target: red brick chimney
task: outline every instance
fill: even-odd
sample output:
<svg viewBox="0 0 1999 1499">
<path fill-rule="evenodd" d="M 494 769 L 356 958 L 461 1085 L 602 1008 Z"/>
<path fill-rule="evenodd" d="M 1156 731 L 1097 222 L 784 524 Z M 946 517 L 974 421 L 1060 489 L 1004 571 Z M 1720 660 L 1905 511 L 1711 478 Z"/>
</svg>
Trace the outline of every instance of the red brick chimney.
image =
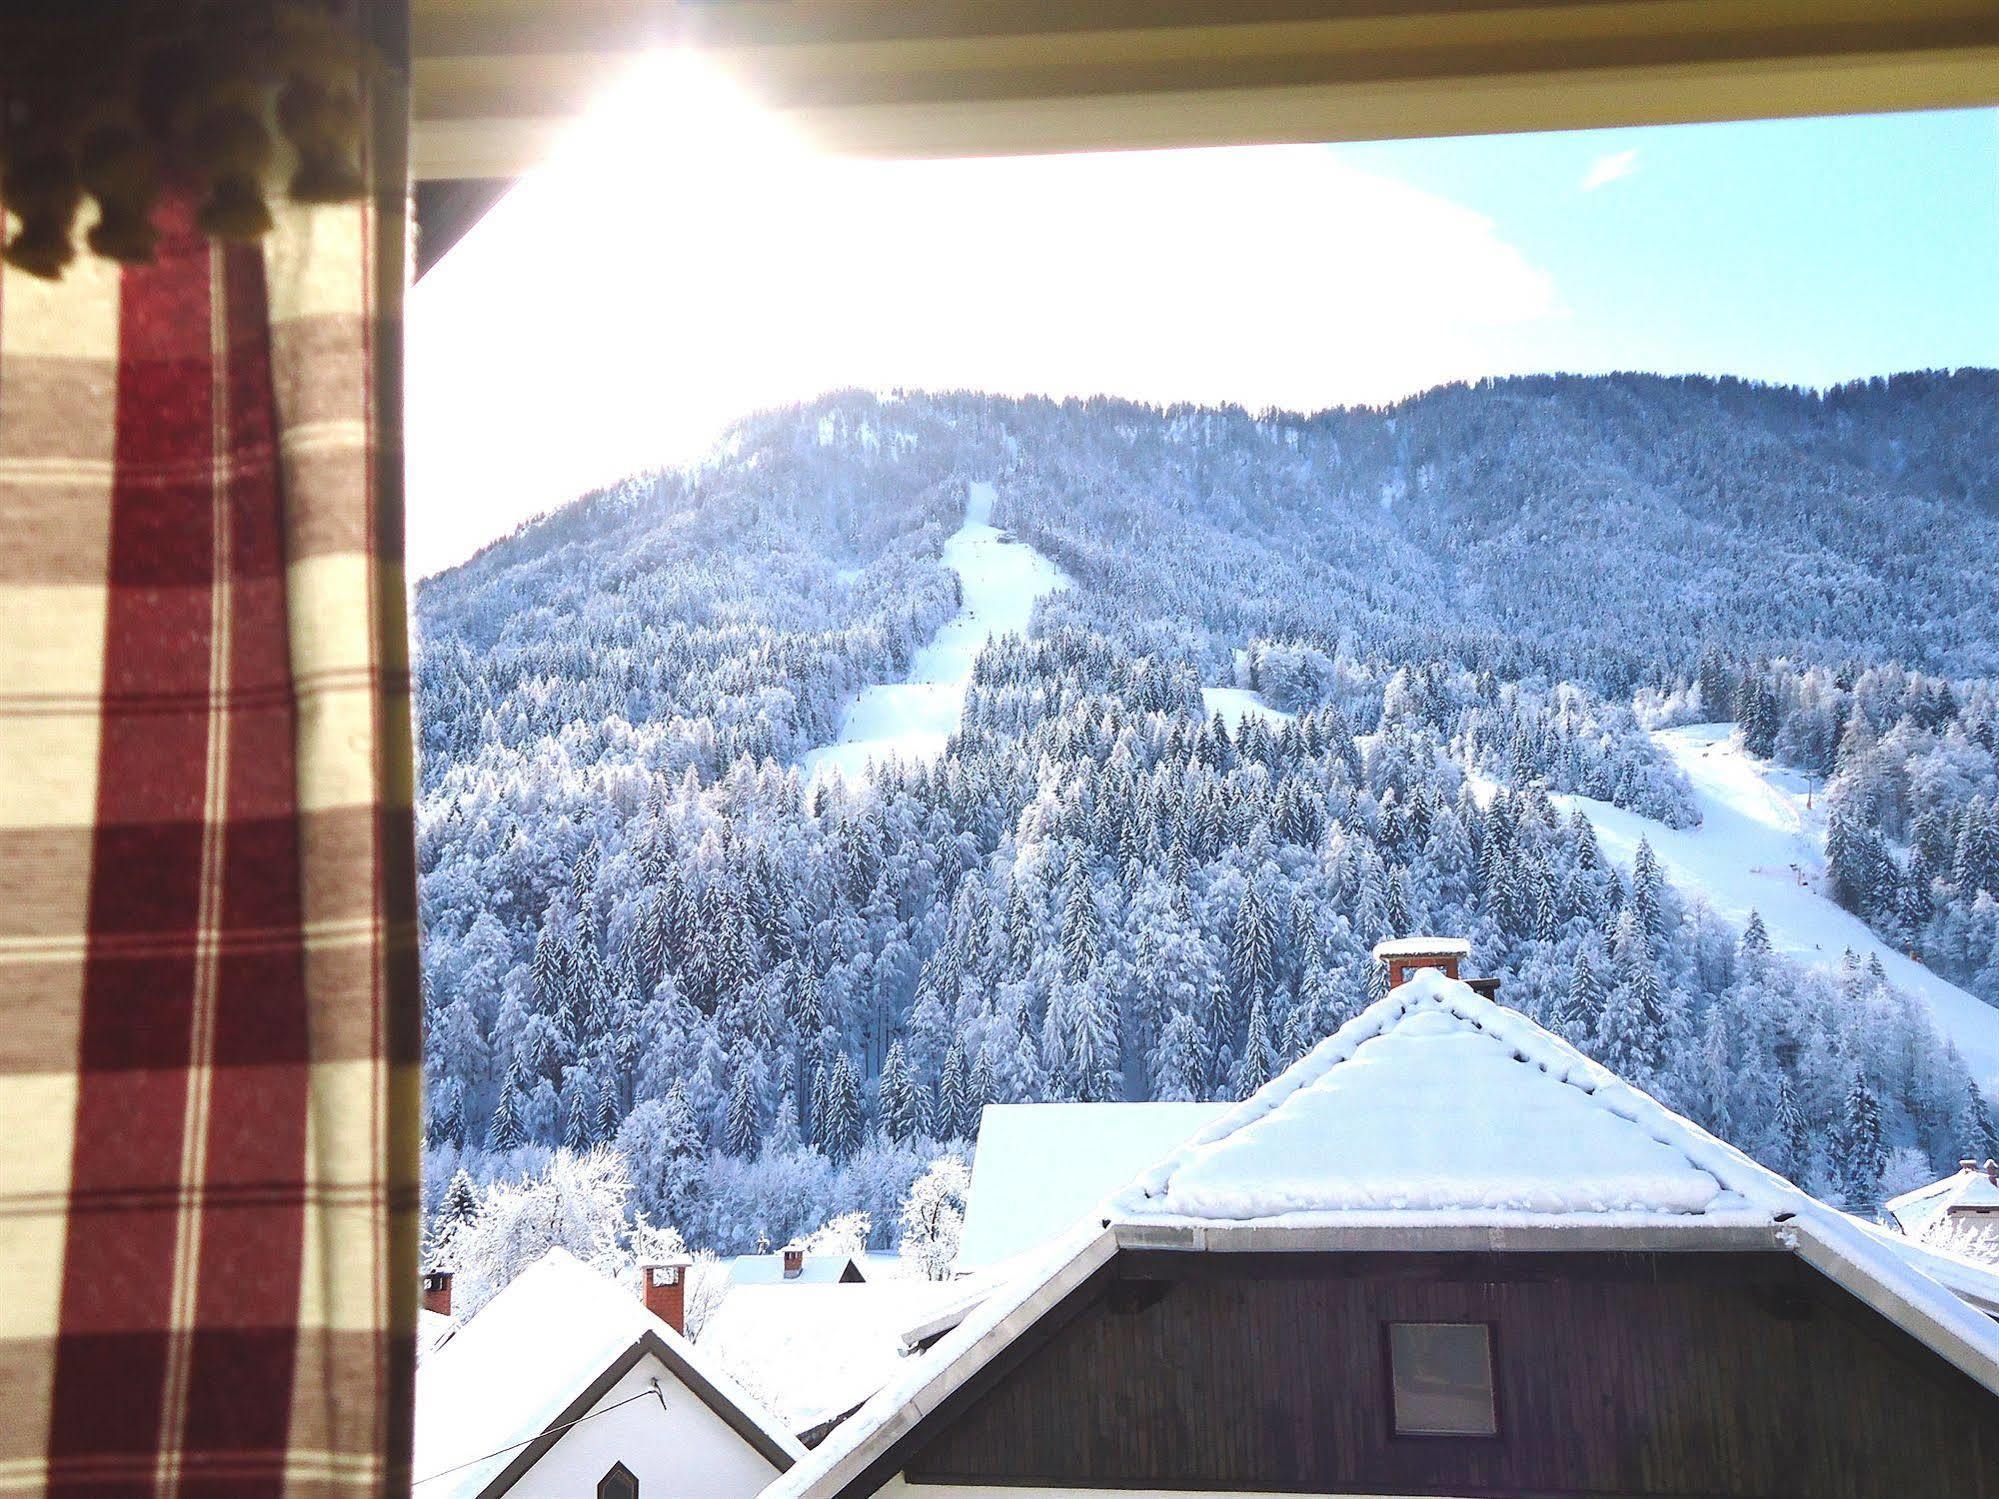
<svg viewBox="0 0 1999 1499">
<path fill-rule="evenodd" d="M 802 1274 L 805 1252 L 802 1246 L 787 1246 L 783 1251 L 783 1278 L 788 1279 L 797 1278 Z"/>
<path fill-rule="evenodd" d="M 685 1289 L 689 1262 L 682 1260 L 641 1267 L 642 1297 L 647 1310 L 678 1332 L 685 1334 Z"/>
<path fill-rule="evenodd" d="M 1420 970 L 1430 968 L 1438 969 L 1448 979 L 1459 980 L 1461 964 L 1469 953 L 1469 942 L 1460 938 L 1423 936 L 1384 940 L 1373 948 L 1373 957 L 1387 968 L 1389 989 L 1399 987 Z"/>
<path fill-rule="evenodd" d="M 421 1305 L 423 1309 L 448 1318 L 451 1314 L 453 1272 L 446 1270 L 431 1270 L 421 1275 Z"/>
</svg>

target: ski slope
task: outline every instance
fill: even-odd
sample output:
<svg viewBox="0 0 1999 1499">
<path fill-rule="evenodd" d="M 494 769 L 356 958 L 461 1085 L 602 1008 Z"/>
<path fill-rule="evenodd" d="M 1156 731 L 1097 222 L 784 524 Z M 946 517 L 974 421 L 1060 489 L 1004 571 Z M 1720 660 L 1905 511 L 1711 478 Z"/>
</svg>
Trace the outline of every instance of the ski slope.
<svg viewBox="0 0 1999 1499">
<path fill-rule="evenodd" d="M 941 561 L 959 575 L 962 607 L 916 655 L 904 682 L 864 687 L 846 707 L 836 742 L 806 753 L 800 764 L 808 783 L 836 772 L 852 784 L 866 781 L 869 762 L 889 758 L 928 760 L 938 757 L 960 724 L 973 664 L 981 648 L 997 634 L 1026 634 L 1035 603 L 1049 592 L 1069 586 L 1069 580 L 1053 562 L 989 523 L 996 493 L 992 483 L 970 483 L 964 524 L 945 542 Z"/>
<path fill-rule="evenodd" d="M 1697 829 L 1679 830 L 1590 798 L 1563 794 L 1553 798 L 1559 805 L 1583 809 L 1606 852 L 1628 865 L 1641 838 L 1647 839 L 1676 885 L 1703 895 L 1717 911 L 1740 925 L 1758 910 L 1776 950 L 1821 968 L 1836 969 L 1845 951 L 1879 957 L 1890 982 L 1926 1007 L 1938 1032 L 1953 1042 L 1986 1092 L 1999 1097 L 1999 1008 L 1988 1005 L 1897 950 L 1858 919 L 1819 893 L 1823 872 L 1824 809 L 1808 806 L 1807 784 L 1801 775 L 1750 757 L 1733 737 L 1733 724 L 1711 723 L 1662 730 L 1652 736 L 1691 781 L 1703 822 Z"/>
</svg>

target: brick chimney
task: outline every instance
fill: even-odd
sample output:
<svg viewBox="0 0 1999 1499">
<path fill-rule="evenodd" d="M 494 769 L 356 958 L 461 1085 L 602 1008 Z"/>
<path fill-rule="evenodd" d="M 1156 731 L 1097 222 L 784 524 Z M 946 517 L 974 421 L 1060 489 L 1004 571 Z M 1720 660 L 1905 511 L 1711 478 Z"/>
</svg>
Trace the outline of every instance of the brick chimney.
<svg viewBox="0 0 1999 1499">
<path fill-rule="evenodd" d="M 421 1277 L 421 1305 L 423 1309 L 447 1318 L 451 1315 L 453 1272 L 446 1270 L 431 1270 L 423 1273 Z"/>
<path fill-rule="evenodd" d="M 783 1259 L 783 1279 L 796 1279 L 802 1274 L 805 1254 L 803 1246 L 788 1246 L 782 1251 Z"/>
<path fill-rule="evenodd" d="M 1469 953 L 1469 942 L 1460 938 L 1423 936 L 1383 940 L 1373 948 L 1373 957 L 1387 968 L 1389 989 L 1397 988 L 1422 969 L 1437 968 L 1447 979 L 1460 979 L 1461 965 Z"/>
<path fill-rule="evenodd" d="M 689 1261 L 677 1260 L 641 1267 L 642 1296 L 646 1309 L 679 1333 L 685 1333 L 685 1293 Z"/>
</svg>

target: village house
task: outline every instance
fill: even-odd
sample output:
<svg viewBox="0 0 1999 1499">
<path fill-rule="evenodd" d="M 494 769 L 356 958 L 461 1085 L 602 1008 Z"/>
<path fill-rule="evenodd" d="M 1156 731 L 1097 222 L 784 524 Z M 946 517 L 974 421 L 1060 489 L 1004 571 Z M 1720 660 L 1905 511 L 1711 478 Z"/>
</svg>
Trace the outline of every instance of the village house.
<svg viewBox="0 0 1999 1499">
<path fill-rule="evenodd" d="M 1999 1161 L 1989 1159 L 1981 1163 L 1965 1158 L 1955 1174 L 1892 1199 L 1883 1210 L 1888 1221 L 1911 1240 L 1932 1248 L 1999 1266 Z"/>
<path fill-rule="evenodd" d="M 1060 1236 L 766 1491 L 767 1499 L 858 1499 L 869 1494 L 1052 1495 L 1094 1490 L 1436 1496 L 1712 1496 L 1716 1499 L 1995 1499 L 1999 1494 L 1999 1324 L 1895 1239 L 1817 1201 L 1435 964 L 1427 964 L 1246 1101 L 1226 1108 Z"/>
<path fill-rule="evenodd" d="M 666 1499 L 745 1499 L 756 1494 L 805 1452 L 778 1420 L 683 1336 L 686 1265 L 644 1266 L 639 1290 L 629 1290 L 556 1248 L 523 1272 L 429 1352 L 418 1369 L 413 1499 Z M 423 1287 L 432 1315 L 449 1316 L 450 1276 L 431 1274 Z"/>
<path fill-rule="evenodd" d="M 869 1280 L 864 1257 L 844 1254 L 811 1254 L 796 1243 L 775 1252 L 734 1256 L 726 1261 L 732 1286 L 858 1284 Z"/>
</svg>

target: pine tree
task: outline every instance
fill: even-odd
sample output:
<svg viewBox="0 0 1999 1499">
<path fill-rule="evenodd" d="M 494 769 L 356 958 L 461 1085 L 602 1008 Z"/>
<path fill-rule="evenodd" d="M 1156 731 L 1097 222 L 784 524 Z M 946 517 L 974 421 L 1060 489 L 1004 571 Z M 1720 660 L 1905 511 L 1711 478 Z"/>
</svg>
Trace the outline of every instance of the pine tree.
<svg viewBox="0 0 1999 1499">
<path fill-rule="evenodd" d="M 997 1092 L 997 1081 L 992 1048 L 989 1040 L 979 1051 L 970 1070 L 967 1087 L 967 1106 L 970 1117 L 975 1120 L 980 1117 L 983 1109 L 987 1104 L 1000 1101 Z M 917 1112 L 914 1107 L 916 1099 L 912 1096 L 912 1113 Z"/>
<path fill-rule="evenodd" d="M 826 1115 L 827 1151 L 829 1158 L 838 1163 L 848 1160 L 860 1146 L 864 1131 L 862 1104 L 857 1076 L 850 1058 L 843 1051 L 835 1059 L 829 1079 Z"/>
<path fill-rule="evenodd" d="M 467 1171 L 461 1165 L 454 1173 L 442 1195 L 426 1236 L 422 1258 L 424 1269 L 456 1269 L 456 1247 L 459 1236 L 475 1224 L 479 1216 L 480 1200 L 477 1189 Z"/>
<path fill-rule="evenodd" d="M 939 1140 L 964 1139 L 968 1132 L 966 1087 L 967 1075 L 962 1045 L 954 1040 L 947 1049 L 939 1075 L 930 1133 Z"/>
<path fill-rule="evenodd" d="M 918 1094 L 911 1079 L 901 1040 L 890 1043 L 878 1084 L 878 1116 L 883 1133 L 896 1143 L 905 1143 L 916 1135 L 920 1127 Z"/>
<path fill-rule="evenodd" d="M 1738 948 L 1738 957 L 1751 972 L 1758 971 L 1763 961 L 1768 958 L 1773 948 L 1765 924 L 1758 911 L 1752 909 Z"/>
<path fill-rule="evenodd" d="M 1063 911 L 1062 934 L 1062 950 L 1069 977 L 1076 979 L 1087 973 L 1095 964 L 1101 937 L 1101 924 L 1090 887 L 1085 859 L 1079 845 L 1071 854 Z"/>
<path fill-rule="evenodd" d="M 523 1103 L 519 1065 L 517 1061 L 509 1065 L 488 1130 L 487 1145 L 489 1150 L 502 1151 L 515 1149 L 526 1143 L 522 1114 Z"/>
<path fill-rule="evenodd" d="M 812 1078 L 809 1108 L 810 1142 L 814 1148 L 824 1154 L 832 1154 L 831 1138 L 833 1126 L 830 1109 L 830 1081 L 827 1067 L 822 1061 L 815 1066 Z"/>
<path fill-rule="evenodd" d="M 761 1133 L 761 1117 L 752 1070 L 746 1057 L 739 1057 L 733 1071 L 726 1120 L 725 1147 L 730 1155 L 745 1159 L 755 1156 Z"/>
<path fill-rule="evenodd" d="M 1190 1014 L 1179 1010 L 1169 1015 L 1161 1030 L 1151 1063 L 1152 1091 L 1154 1099 L 1170 1101 L 1198 1101 L 1205 1097 L 1207 1060 L 1198 1024 Z"/>
<path fill-rule="evenodd" d="M 1988 1160 L 1999 1159 L 1999 1127 L 1995 1127 L 1993 1114 L 1975 1080 L 1966 1084 L 1965 1095 L 1953 1128 L 1953 1132 L 1965 1157 L 1981 1163 Z"/>
<path fill-rule="evenodd" d="M 1648 840 L 1641 836 L 1634 854 L 1632 885 L 1632 904 L 1646 937 L 1656 943 L 1665 930 L 1665 885 L 1663 873 Z"/>
<path fill-rule="evenodd" d="M 1274 967 L 1274 925 L 1256 882 L 1252 881 L 1244 886 L 1230 932 L 1230 981 L 1239 1006 L 1247 1008 L 1255 997 L 1267 993 Z"/>
<path fill-rule="evenodd" d="M 1878 1207 L 1885 1154 L 1878 1100 L 1862 1069 L 1856 1066 L 1845 1098 L 1837 1144 L 1836 1183 L 1848 1210 L 1869 1215 Z"/>
<path fill-rule="evenodd" d="M 1587 1047 L 1592 1045 L 1602 1022 L 1604 1007 L 1603 988 L 1587 947 L 1580 947 L 1577 951 L 1567 988 L 1554 1016 L 1555 1029 L 1574 1044 Z"/>
<path fill-rule="evenodd" d="M 1781 1157 L 1778 1168 L 1794 1182 L 1804 1183 L 1809 1172 L 1811 1155 L 1811 1136 L 1809 1126 L 1787 1077 L 1779 1074 L 1776 1104 L 1773 1115 L 1773 1130 Z"/>
<path fill-rule="evenodd" d="M 1278 1059 L 1267 1007 L 1260 994 L 1251 1004 L 1242 1060 L 1238 1068 L 1237 1095 L 1246 1098 L 1274 1076 L 1278 1067 Z"/>
</svg>

